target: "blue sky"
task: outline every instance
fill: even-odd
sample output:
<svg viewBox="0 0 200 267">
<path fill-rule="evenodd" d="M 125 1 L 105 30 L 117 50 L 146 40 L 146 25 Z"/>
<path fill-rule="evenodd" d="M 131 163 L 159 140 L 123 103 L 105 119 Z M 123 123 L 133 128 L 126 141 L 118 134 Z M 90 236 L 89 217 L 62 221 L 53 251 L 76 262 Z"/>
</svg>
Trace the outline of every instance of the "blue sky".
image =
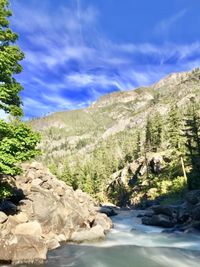
<svg viewBox="0 0 200 267">
<path fill-rule="evenodd" d="M 168 73 L 189 70 L 200 65 L 200 18 L 199 14 L 200 0 L 41 0 L 11 0 L 13 15 L 11 22 L 12 29 L 19 34 L 19 45 L 25 53 L 26 57 L 22 64 L 25 70 L 16 78 L 24 85 L 24 90 L 21 95 L 24 103 L 25 118 L 39 117 L 54 111 L 81 108 L 86 106 L 97 99 L 102 95 L 117 90 L 129 90 L 139 86 L 152 84 Z"/>
</svg>

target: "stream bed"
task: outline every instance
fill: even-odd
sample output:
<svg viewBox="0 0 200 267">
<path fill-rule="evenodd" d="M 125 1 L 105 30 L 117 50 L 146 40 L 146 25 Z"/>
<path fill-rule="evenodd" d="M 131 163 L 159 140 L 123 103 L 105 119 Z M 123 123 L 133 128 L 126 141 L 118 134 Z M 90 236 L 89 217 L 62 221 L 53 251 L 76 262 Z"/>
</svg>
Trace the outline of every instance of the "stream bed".
<svg viewBox="0 0 200 267">
<path fill-rule="evenodd" d="M 48 260 L 46 264 L 42 265 L 34 265 L 34 267 L 106 267 L 200 267 L 200 236 L 196 235 L 180 233 L 167 234 L 162 233 L 163 229 L 158 227 L 145 226 L 141 224 L 141 220 L 137 217 L 138 211 L 131 210 L 133 211 L 121 211 L 120 214 L 112 218 L 113 220 L 114 227 L 108 235 L 106 240 L 92 243 L 86 243 L 79 245 L 71 244 L 67 244 L 59 248 L 48 253 Z M 27 267 L 27 265 L 18 265 L 21 267 Z"/>
</svg>

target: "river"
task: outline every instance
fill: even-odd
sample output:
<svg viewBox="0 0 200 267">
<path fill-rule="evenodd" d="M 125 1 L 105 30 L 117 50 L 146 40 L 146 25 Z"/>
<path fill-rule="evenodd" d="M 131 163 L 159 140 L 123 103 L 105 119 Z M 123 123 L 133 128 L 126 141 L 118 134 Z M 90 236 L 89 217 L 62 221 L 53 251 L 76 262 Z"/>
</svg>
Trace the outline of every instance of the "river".
<svg viewBox="0 0 200 267">
<path fill-rule="evenodd" d="M 108 235 L 105 241 L 94 243 L 85 243 L 80 245 L 68 244 L 61 247 L 53 251 L 49 252 L 47 264 L 34 266 L 37 267 L 117 267 L 200 267 L 200 235 L 185 234 L 181 233 L 171 234 L 166 234 L 162 233 L 163 228 L 142 225 L 139 218 L 137 218 L 137 211 L 121 211 L 119 215 L 113 217 L 113 221 L 114 227 Z M 26 267 L 26 265 L 18 265 L 21 267 Z"/>
</svg>

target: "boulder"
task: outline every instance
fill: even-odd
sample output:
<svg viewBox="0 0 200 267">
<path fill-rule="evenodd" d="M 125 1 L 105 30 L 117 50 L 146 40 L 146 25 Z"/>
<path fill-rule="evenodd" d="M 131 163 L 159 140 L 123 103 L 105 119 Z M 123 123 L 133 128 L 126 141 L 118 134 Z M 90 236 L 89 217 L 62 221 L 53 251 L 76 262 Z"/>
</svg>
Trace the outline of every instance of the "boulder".
<svg viewBox="0 0 200 267">
<path fill-rule="evenodd" d="M 190 204 L 195 205 L 200 202 L 200 190 L 195 190 L 188 192 L 186 195 L 186 201 Z"/>
<path fill-rule="evenodd" d="M 48 250 L 52 250 L 58 248 L 60 246 L 59 241 L 55 238 L 49 240 L 48 239 L 46 243 Z"/>
<path fill-rule="evenodd" d="M 162 168 L 163 157 L 161 156 L 155 156 L 150 160 L 149 165 L 151 169 L 152 173 L 159 174 L 161 172 Z"/>
<path fill-rule="evenodd" d="M 176 223 L 176 222 L 172 220 L 169 216 L 162 214 L 156 214 L 158 215 L 154 215 L 151 217 L 143 217 L 142 219 L 142 223 L 146 225 L 159 226 L 169 228 L 173 227 Z"/>
<path fill-rule="evenodd" d="M 14 216 L 16 220 L 20 223 L 24 223 L 28 222 L 29 219 L 27 214 L 24 212 L 19 212 L 18 214 Z"/>
<path fill-rule="evenodd" d="M 95 241 L 100 240 L 105 238 L 105 235 L 103 227 L 99 225 L 96 225 L 90 229 L 83 231 L 78 231 L 73 233 L 71 237 L 71 241 L 79 243 L 86 241 Z"/>
<path fill-rule="evenodd" d="M 153 210 L 155 214 L 162 214 L 172 217 L 176 217 L 177 215 L 177 211 L 173 206 L 167 205 L 155 205 L 157 206 L 153 206 L 152 209 Z"/>
<path fill-rule="evenodd" d="M 110 217 L 113 216 L 117 215 L 117 212 L 111 207 L 107 206 L 103 206 L 101 207 L 97 210 L 101 213 L 103 213 Z"/>
<path fill-rule="evenodd" d="M 45 240 L 40 237 L 36 236 L 24 235 L 10 235 L 5 238 L 1 238 L 0 241 L 0 260 L 3 261 L 8 262 L 12 262 L 13 264 L 28 263 L 41 263 L 45 261 L 46 260 L 47 248 Z"/>
<path fill-rule="evenodd" d="M 40 224 L 36 221 L 31 221 L 33 222 L 30 222 L 18 224 L 12 232 L 14 233 L 12 234 L 19 235 L 24 235 L 28 236 L 26 235 L 37 236 L 42 236 L 42 228 Z"/>
<path fill-rule="evenodd" d="M 192 219 L 196 221 L 200 221 L 200 204 L 196 205 L 194 208 L 193 210 L 192 208 Z"/>
<path fill-rule="evenodd" d="M 77 242 L 96 240 L 104 238 L 106 233 L 112 226 L 111 220 L 104 214 L 98 212 L 95 203 L 90 196 L 80 190 L 74 191 L 71 187 L 67 186 L 64 182 L 59 180 L 40 164 L 36 163 L 30 164 L 23 164 L 24 173 L 15 178 L 16 187 L 20 188 L 24 192 L 26 197 L 20 200 L 17 206 L 10 201 L 5 201 L 0 204 L 0 211 L 3 211 L 2 218 L 2 222 L 0 235 L 0 261 L 23 262 L 35 262 L 45 259 L 47 250 L 53 249 L 58 247 L 60 242 L 71 240 Z M 111 215 L 115 214 L 114 210 L 107 208 L 107 212 Z"/>
<path fill-rule="evenodd" d="M 95 217 L 93 224 L 93 226 L 100 225 L 106 232 L 109 231 L 112 226 L 112 222 L 111 219 L 106 216 L 106 214 L 102 214 L 98 213 Z"/>
<path fill-rule="evenodd" d="M 0 211 L 0 224 L 4 223 L 8 218 L 6 214 L 5 213 Z"/>
<path fill-rule="evenodd" d="M 154 213 L 153 212 L 152 210 L 147 210 L 144 212 L 142 212 L 137 215 L 138 218 L 147 217 L 152 217 Z"/>
</svg>

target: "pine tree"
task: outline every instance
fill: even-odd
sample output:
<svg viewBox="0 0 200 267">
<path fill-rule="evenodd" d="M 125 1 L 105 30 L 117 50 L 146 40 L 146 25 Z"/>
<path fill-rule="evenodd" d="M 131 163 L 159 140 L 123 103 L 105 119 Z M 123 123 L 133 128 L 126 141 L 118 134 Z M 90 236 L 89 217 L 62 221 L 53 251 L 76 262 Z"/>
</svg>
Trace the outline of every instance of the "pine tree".
<svg viewBox="0 0 200 267">
<path fill-rule="evenodd" d="M 139 131 L 138 130 L 136 135 L 137 135 L 136 143 L 135 154 L 134 152 L 135 156 L 135 159 L 137 159 L 141 157 L 142 153 L 142 148 L 141 135 Z"/>
<path fill-rule="evenodd" d="M 198 104 L 193 100 L 195 99 L 191 99 L 191 102 L 188 109 L 186 115 L 185 113 L 184 127 L 183 132 L 186 139 L 185 145 L 188 152 L 186 156 L 187 156 L 192 168 L 188 176 L 189 178 L 188 185 L 190 190 L 200 186 L 200 121 L 199 108 Z"/>
<path fill-rule="evenodd" d="M 168 116 L 167 124 L 168 131 L 168 135 L 170 146 L 170 148 L 174 149 L 179 150 L 181 145 L 181 116 L 178 108 L 177 105 L 173 105 L 170 110 Z"/>
<path fill-rule="evenodd" d="M 152 148 L 153 139 L 152 136 L 152 122 L 150 117 L 148 116 L 146 125 L 146 129 L 145 134 L 146 132 L 145 139 L 145 152 L 149 152 Z"/>
<path fill-rule="evenodd" d="M 24 57 L 24 55 L 18 46 L 14 45 L 18 38 L 17 34 L 12 31 L 9 27 L 9 23 L 8 19 L 12 14 L 8 7 L 9 4 L 7 0 L 0 0 L 0 108 L 14 116 L 21 116 L 23 112 L 21 108 L 21 100 L 19 94 L 23 88 L 16 80 L 12 75 L 17 74 L 22 71 L 22 67 L 19 63 Z"/>
<path fill-rule="evenodd" d="M 146 152 L 154 151 L 156 152 L 160 147 L 162 143 L 162 139 L 163 123 L 161 114 L 158 112 L 157 112 L 152 116 L 147 118 L 146 130 L 145 147 Z"/>
<path fill-rule="evenodd" d="M 0 0 L 0 109 L 10 115 L 10 123 L 5 122 L 4 120 L 0 119 L 0 175 L 4 174 L 15 175 L 21 172 L 20 163 L 29 159 L 38 154 L 36 147 L 39 140 L 39 135 L 35 133 L 25 124 L 20 121 L 20 118 L 23 114 L 21 106 L 22 102 L 19 93 L 24 88 L 15 80 L 15 75 L 20 73 L 22 71 L 22 67 L 19 63 L 24 57 L 24 55 L 18 46 L 14 45 L 18 37 L 9 27 L 9 23 L 8 19 L 12 14 L 9 8 L 9 4 L 7 0 Z"/>
</svg>

